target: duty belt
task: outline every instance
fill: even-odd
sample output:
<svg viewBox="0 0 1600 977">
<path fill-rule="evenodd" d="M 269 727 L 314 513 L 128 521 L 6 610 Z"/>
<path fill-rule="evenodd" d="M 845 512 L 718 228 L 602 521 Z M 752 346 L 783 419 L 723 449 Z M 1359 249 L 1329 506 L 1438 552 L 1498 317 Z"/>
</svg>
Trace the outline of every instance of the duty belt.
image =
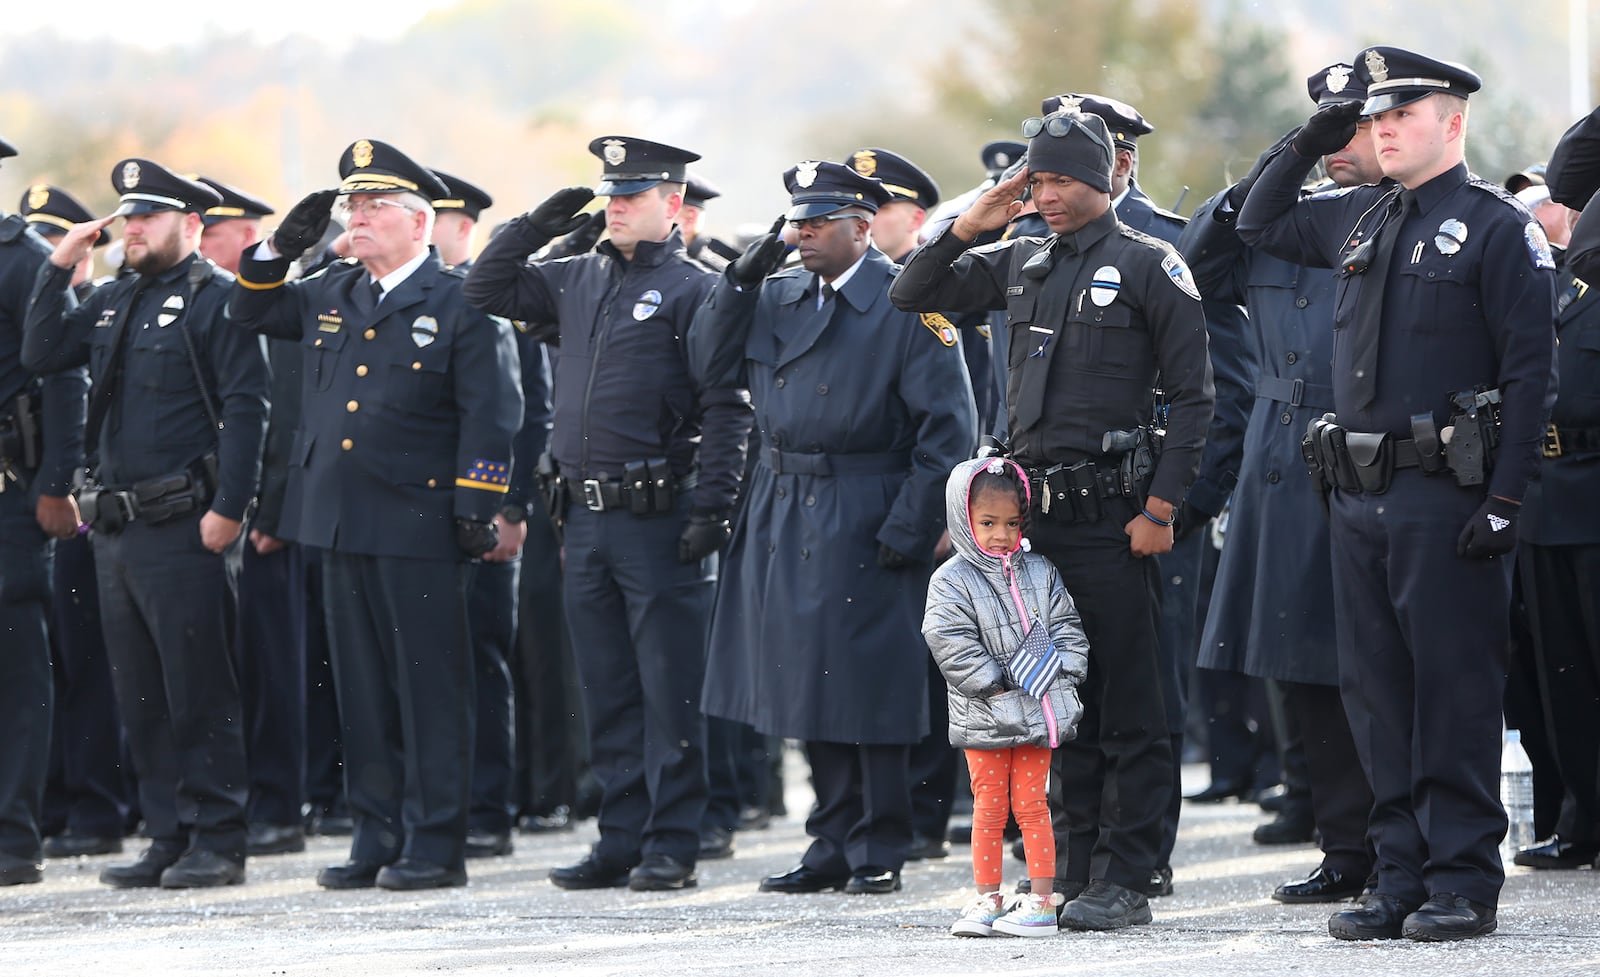
<svg viewBox="0 0 1600 977">
<path fill-rule="evenodd" d="M 611 480 L 607 475 L 594 478 L 582 478 L 562 477 L 570 497 L 591 511 L 600 512 L 617 509 L 627 510 L 632 508 L 633 496 L 633 487 L 622 481 Z M 697 474 L 693 473 L 674 481 L 674 492 L 679 493 L 692 490 L 697 484 Z"/>
<path fill-rule="evenodd" d="M 1058 464 L 1047 468 L 1025 467 L 1031 490 L 1042 514 L 1061 522 L 1097 521 L 1101 515 L 1100 500 L 1126 497 L 1119 465 L 1087 459 L 1070 465 Z"/>
<path fill-rule="evenodd" d="M 827 477 L 843 475 L 883 475 L 904 473 L 910 469 L 909 452 L 859 453 L 808 453 L 784 451 L 768 445 L 766 456 L 769 466 L 775 474 L 804 474 Z"/>
<path fill-rule="evenodd" d="M 1557 458 L 1566 455 L 1600 452 L 1600 428 L 1562 428 L 1551 422 L 1546 428 L 1541 445 L 1543 458 Z"/>
<path fill-rule="evenodd" d="M 1306 405 L 1315 407 L 1330 408 L 1333 403 L 1333 390 L 1330 385 L 1307 383 L 1302 379 L 1292 379 L 1274 376 L 1258 378 L 1256 386 L 1255 396 L 1295 407 Z"/>
</svg>

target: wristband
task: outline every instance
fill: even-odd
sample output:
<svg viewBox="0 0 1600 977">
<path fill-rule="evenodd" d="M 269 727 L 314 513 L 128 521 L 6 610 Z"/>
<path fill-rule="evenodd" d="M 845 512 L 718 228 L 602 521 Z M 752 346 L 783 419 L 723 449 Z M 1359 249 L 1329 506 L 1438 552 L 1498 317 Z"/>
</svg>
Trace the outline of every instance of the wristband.
<svg viewBox="0 0 1600 977">
<path fill-rule="evenodd" d="M 1141 507 L 1141 515 L 1156 524 L 1165 528 L 1169 528 L 1173 526 L 1173 520 L 1162 520 L 1155 517 L 1146 507 Z"/>
</svg>

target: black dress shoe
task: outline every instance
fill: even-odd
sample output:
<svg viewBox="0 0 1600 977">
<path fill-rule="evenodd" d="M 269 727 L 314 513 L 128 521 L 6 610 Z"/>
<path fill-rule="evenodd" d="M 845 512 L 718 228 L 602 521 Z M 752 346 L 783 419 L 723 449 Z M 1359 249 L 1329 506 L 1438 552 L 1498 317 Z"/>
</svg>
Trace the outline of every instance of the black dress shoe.
<svg viewBox="0 0 1600 977">
<path fill-rule="evenodd" d="M 103 883 L 118 888 L 154 888 L 160 885 L 163 872 L 179 860 L 183 852 L 181 848 L 173 845 L 154 843 L 144 851 L 136 861 L 129 864 L 110 866 L 100 872 L 99 880 Z"/>
<path fill-rule="evenodd" d="M 1258 845 L 1290 845 L 1311 843 L 1316 831 L 1314 818 L 1286 809 L 1273 820 L 1257 826 L 1252 833 L 1252 840 Z"/>
<path fill-rule="evenodd" d="M 718 860 L 732 857 L 734 852 L 734 833 L 733 829 L 712 825 L 703 826 L 699 834 L 697 860 Z"/>
<path fill-rule="evenodd" d="M 448 867 L 417 859 L 404 858 L 381 869 L 376 875 L 374 881 L 377 887 L 394 891 L 409 891 L 466 886 L 468 879 L 465 869 Z"/>
<path fill-rule="evenodd" d="M 1329 920 L 1329 934 L 1336 939 L 1360 941 L 1398 939 L 1402 937 L 1403 926 L 1413 908 L 1394 896 L 1372 892 L 1359 895 L 1356 907 L 1336 912 Z"/>
<path fill-rule="evenodd" d="M 1557 835 L 1552 835 L 1549 839 L 1519 850 L 1512 859 L 1516 865 L 1538 869 L 1576 869 L 1593 863 L 1600 852 L 1600 845 L 1564 841 Z M 47 842 L 46 854 L 49 854 Z"/>
<path fill-rule="evenodd" d="M 530 834 L 568 831 L 573 829 L 573 821 L 570 810 L 566 805 L 560 805 L 545 813 L 525 815 L 519 818 L 517 826 L 520 832 Z"/>
<path fill-rule="evenodd" d="M 1292 904 L 1338 902 L 1354 898 L 1363 892 L 1365 876 L 1352 876 L 1321 866 L 1303 881 L 1286 883 L 1278 886 L 1270 897 L 1276 901 Z"/>
<path fill-rule="evenodd" d="M 509 856 L 515 851 L 510 832 L 469 831 L 464 843 L 464 854 L 466 858 L 483 858 Z"/>
<path fill-rule="evenodd" d="M 41 859 L 18 856 L 0 852 L 0 886 L 6 886 L 37 883 L 41 881 L 43 864 Z"/>
<path fill-rule="evenodd" d="M 1163 865 L 1157 867 L 1153 872 L 1150 882 L 1146 886 L 1145 893 L 1146 897 L 1163 897 L 1173 895 L 1173 872 L 1171 866 Z"/>
<path fill-rule="evenodd" d="M 296 853 L 305 851 L 305 831 L 300 825 L 275 825 L 263 823 L 253 823 L 247 826 L 247 854 L 252 856 Z"/>
<path fill-rule="evenodd" d="M 901 890 L 902 885 L 899 871 L 867 871 L 862 873 L 853 874 L 845 884 L 844 891 L 849 894 L 886 894 Z"/>
<path fill-rule="evenodd" d="M 1253 792 L 1249 784 L 1235 784 L 1220 782 L 1214 782 L 1206 788 L 1196 793 L 1183 796 L 1185 801 L 1203 804 L 1218 803 L 1231 798 L 1242 799 Z"/>
<path fill-rule="evenodd" d="M 693 866 L 661 853 L 651 853 L 644 856 L 642 861 L 628 873 L 627 886 L 632 891 L 667 891 L 693 887 L 698 885 Z"/>
<path fill-rule="evenodd" d="M 788 872 L 766 878 L 759 884 L 759 891 L 796 894 L 813 893 L 844 888 L 850 880 L 850 876 L 824 873 L 801 864 Z"/>
<path fill-rule="evenodd" d="M 943 838 L 913 834 L 911 846 L 906 856 L 907 860 L 919 860 L 942 859 L 948 856 L 950 849 L 950 843 Z"/>
<path fill-rule="evenodd" d="M 558 887 L 575 890 L 625 887 L 629 881 L 629 867 L 600 861 L 592 852 L 576 864 L 552 869 L 549 873 L 550 881 Z"/>
<path fill-rule="evenodd" d="M 231 857 L 218 852 L 204 849 L 191 849 L 161 873 L 159 883 L 161 888 L 175 889 L 219 887 L 244 883 L 245 878 L 245 862 L 243 857 Z"/>
<path fill-rule="evenodd" d="M 1433 894 L 1421 907 L 1404 919 L 1402 934 L 1409 939 L 1422 942 L 1439 942 L 1463 940 L 1492 933 L 1497 929 L 1496 908 L 1474 902 L 1461 896 L 1449 893 Z"/>
<path fill-rule="evenodd" d="M 43 841 L 43 852 L 46 858 L 65 858 L 120 853 L 123 849 L 123 839 L 118 836 L 95 836 L 74 834 L 69 830 Z"/>
<path fill-rule="evenodd" d="M 316 881 L 319 886 L 330 889 L 361 889 L 374 887 L 378 871 L 385 867 L 383 863 L 357 861 L 353 860 L 339 865 L 326 867 L 317 872 Z"/>
<path fill-rule="evenodd" d="M 1058 917 L 1060 927 L 1080 931 L 1102 931 L 1152 923 L 1152 917 L 1147 898 L 1144 894 L 1105 880 L 1092 880 L 1080 894 L 1062 907 Z"/>
</svg>

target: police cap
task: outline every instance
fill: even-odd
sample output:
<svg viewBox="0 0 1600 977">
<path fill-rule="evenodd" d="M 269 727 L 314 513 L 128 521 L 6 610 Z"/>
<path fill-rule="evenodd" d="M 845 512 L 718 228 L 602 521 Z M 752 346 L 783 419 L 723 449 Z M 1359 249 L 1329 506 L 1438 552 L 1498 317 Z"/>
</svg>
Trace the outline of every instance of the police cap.
<svg viewBox="0 0 1600 977">
<path fill-rule="evenodd" d="M 660 143 L 623 136 L 605 136 L 594 139 L 587 149 L 604 163 L 602 181 L 595 189 L 596 196 L 630 196 L 651 188 L 662 182 L 687 183 L 686 165 L 701 158 L 699 154 Z"/>
<path fill-rule="evenodd" d="M 47 237 L 56 237 L 65 234 L 73 225 L 94 220 L 92 213 L 65 190 L 54 186 L 39 184 L 27 188 L 20 202 L 19 213 L 37 232 Z M 111 234 L 102 227 L 94 246 L 103 246 L 111 241 Z"/>
<path fill-rule="evenodd" d="M 1367 93 L 1364 83 L 1351 65 L 1344 63 L 1335 63 L 1310 75 L 1307 79 L 1307 89 L 1310 97 L 1319 107 L 1335 103 L 1352 101 L 1365 102 Z"/>
<path fill-rule="evenodd" d="M 130 158 L 115 164 L 111 174 L 111 183 L 120 196 L 120 204 L 111 216 L 126 216 L 170 210 L 201 213 L 222 203 L 222 196 L 207 185 L 180 175 L 155 162 L 140 158 Z"/>
<path fill-rule="evenodd" d="M 695 174 L 688 174 L 686 180 L 687 187 L 684 200 L 684 206 L 692 206 L 703 209 L 707 202 L 722 195 L 721 191 L 712 184 Z"/>
<path fill-rule="evenodd" d="M 928 174 L 905 157 L 884 149 L 868 148 L 859 150 L 843 161 L 861 175 L 878 179 L 895 200 L 905 200 L 925 209 L 931 209 L 939 202 L 939 187 Z"/>
<path fill-rule="evenodd" d="M 1364 49 L 1355 59 L 1358 80 L 1365 84 L 1368 96 L 1362 110 L 1363 115 L 1376 115 L 1438 93 L 1445 93 L 1465 98 L 1482 87 L 1482 79 L 1470 69 L 1458 63 L 1440 61 L 1395 47 L 1377 46 Z"/>
<path fill-rule="evenodd" d="M 1504 185 L 1509 192 L 1515 194 L 1530 186 L 1546 184 L 1546 163 L 1536 163 L 1506 178 Z"/>
<path fill-rule="evenodd" d="M 828 161 L 803 161 L 784 173 L 784 186 L 791 196 L 791 207 L 785 218 L 789 220 L 803 220 L 826 215 L 847 207 L 861 207 L 873 213 L 895 198 L 879 179 L 861 175 L 852 167 Z"/>
<path fill-rule="evenodd" d="M 339 163 L 340 182 L 339 194 L 372 194 L 412 192 L 429 201 L 449 197 L 448 189 L 431 170 L 419 164 L 391 145 L 378 140 L 359 139 L 343 151 Z"/>
<path fill-rule="evenodd" d="M 208 227 L 231 219 L 258 219 L 276 213 L 274 209 L 264 201 L 239 189 L 202 175 L 190 177 L 217 191 L 222 197 L 221 204 L 206 209 L 202 216 L 203 224 Z"/>
<path fill-rule="evenodd" d="M 18 154 L 17 150 L 8 142 L 0 138 L 0 159 L 17 156 Z"/>
<path fill-rule="evenodd" d="M 493 199 L 487 192 L 467 181 L 435 168 L 432 173 L 447 187 L 447 192 L 443 197 L 432 199 L 432 205 L 436 212 L 457 211 L 476 221 L 483 210 L 493 205 Z"/>
<path fill-rule="evenodd" d="M 1119 100 L 1096 94 L 1067 93 L 1044 99 L 1041 105 L 1041 113 L 1047 116 L 1053 112 L 1063 109 L 1096 116 L 1104 121 L 1115 142 L 1117 149 L 1135 150 L 1137 138 L 1154 131 L 1154 127 L 1133 107 Z"/>
<path fill-rule="evenodd" d="M 1009 167 L 1026 153 L 1026 144 L 1013 140 L 997 140 L 986 143 L 979 153 L 988 178 L 997 179 Z"/>
</svg>

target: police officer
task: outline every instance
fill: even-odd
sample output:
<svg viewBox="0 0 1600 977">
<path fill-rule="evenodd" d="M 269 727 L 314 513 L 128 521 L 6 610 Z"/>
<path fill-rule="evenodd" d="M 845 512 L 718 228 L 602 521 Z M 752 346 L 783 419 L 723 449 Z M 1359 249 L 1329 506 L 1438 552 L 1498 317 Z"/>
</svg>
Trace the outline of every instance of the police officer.
<svg viewBox="0 0 1600 977">
<path fill-rule="evenodd" d="M 1325 106 L 1267 163 L 1241 210 L 1236 228 L 1243 241 L 1295 262 L 1338 267 L 1332 392 L 1337 421 L 1315 431 L 1319 463 L 1338 483 L 1330 495 L 1333 571 L 1341 688 L 1354 739 L 1375 796 L 1370 828 L 1377 854 L 1377 891 L 1329 919 L 1330 934 L 1343 939 L 1455 940 L 1493 932 L 1503 871 L 1496 846 L 1508 823 L 1496 793 L 1510 611 L 1511 563 L 1523 490 L 1532 472 L 1553 388 L 1554 264 L 1539 224 L 1498 185 L 1471 177 L 1463 161 L 1468 95 L 1482 84 L 1470 69 L 1392 47 L 1369 47 L 1352 61 L 1369 98 Z M 1300 198 L 1300 183 L 1318 159 L 1349 143 L 1360 115 L 1369 115 L 1381 169 L 1399 185 L 1363 187 Z M 1491 458 L 1473 454 L 1475 444 L 1490 448 L 1497 407 L 1498 449 Z"/>
<path fill-rule="evenodd" d="M 296 205 L 270 239 L 247 253 L 228 309 L 242 329 L 300 342 L 305 353 L 301 425 L 291 456 L 290 487 L 283 520 L 299 543 L 323 548 L 324 600 L 343 725 L 347 796 L 356 823 L 349 862 L 319 871 L 317 882 L 327 888 L 423 889 L 463 885 L 473 719 L 473 687 L 466 617 L 465 564 L 495 548 L 492 519 L 506 493 L 513 435 L 522 416 L 511 327 L 469 308 L 460 296 L 461 274 L 446 270 L 430 245 L 433 200 L 447 195 L 436 177 L 390 144 L 361 138 L 339 157 L 339 189 L 315 191 Z M 288 264 L 321 238 L 337 197 L 356 262 L 335 265 L 320 275 L 284 284 Z"/>
<path fill-rule="evenodd" d="M 679 889 L 693 884 L 706 791 L 704 721 L 699 708 L 707 619 L 716 571 L 710 558 L 726 542 L 749 422 L 748 398 L 742 390 L 699 388 L 690 380 L 682 345 L 689 320 L 711 286 L 710 270 L 688 258 L 673 222 L 682 206 L 687 166 L 698 154 L 628 136 L 604 136 L 588 145 L 605 166 L 598 188 L 566 188 L 511 224 L 486 247 L 468 278 L 466 297 L 488 311 L 536 324 L 534 338 L 559 340 L 551 451 L 566 491 L 564 605 L 584 692 L 593 771 L 602 791 L 599 840 L 584 860 L 551 871 L 551 882 L 563 888 Z M 597 194 L 609 198 L 605 210 L 609 238 L 589 254 L 529 264 L 524 259 L 554 238 L 590 223 L 579 211 Z"/>
<path fill-rule="evenodd" d="M 234 884 L 244 880 L 247 774 L 238 683 L 226 649 L 227 585 L 223 553 L 237 543 L 248 504 L 256 492 L 267 407 L 267 367 L 259 344 L 226 327 L 221 317 L 230 277 L 196 253 L 204 209 L 221 203 L 217 192 L 146 159 L 126 159 L 111 172 L 122 202 L 113 216 L 77 225 L 63 236 L 38 277 L 28 315 L 24 360 L 44 372 L 88 363 L 93 381 L 84 441 L 96 462 L 78 498 L 94 534 L 101 614 L 118 702 L 139 782 L 140 803 L 151 845 L 137 862 L 103 870 L 100 880 L 116 887 L 184 887 Z M 134 275 L 97 290 L 75 309 L 70 307 L 70 276 L 103 227 L 118 215 L 125 218 L 123 237 Z"/>
<path fill-rule="evenodd" d="M 1307 767 L 1310 815 L 1319 834 L 1323 861 L 1307 879 L 1278 886 L 1272 898 L 1290 903 L 1339 901 L 1359 895 L 1373 866 L 1365 831 L 1372 800 L 1339 695 L 1327 522 L 1315 484 L 1302 476 L 1300 442 L 1308 422 L 1333 408 L 1332 376 L 1334 275 L 1244 246 L 1233 226 L 1258 170 L 1203 204 L 1180 243 L 1203 294 L 1223 302 L 1246 303 L 1260 357 L 1237 483 L 1231 497 L 1228 535 L 1200 642 L 1199 666 L 1277 681 L 1289 720 L 1298 725 Z M 1322 158 L 1334 186 L 1347 187 L 1382 181 L 1368 122 L 1362 122 L 1349 143 Z M 1316 105 L 1365 101 L 1366 93 L 1351 64 L 1330 65 L 1307 78 L 1308 92 Z M 1239 416 L 1219 409 L 1218 418 Z"/>
<path fill-rule="evenodd" d="M 885 296 L 895 265 L 870 243 L 870 223 L 892 196 L 880 182 L 842 164 L 806 160 L 784 174 L 802 267 L 782 271 L 781 222 L 730 266 L 689 333 L 692 364 L 706 384 L 750 385 L 762 438 L 746 506 L 730 555 L 713 626 L 706 691 L 707 712 L 751 724 L 764 733 L 805 740 L 817 801 L 805 825 L 813 840 L 798 867 L 762 881 L 762 891 L 884 893 L 896 891 L 912 837 L 908 747 L 928 734 L 928 650 L 919 630 L 935 545 L 943 530 L 943 484 L 950 468 L 969 454 L 975 442 L 975 412 L 953 329 L 941 319 L 897 313 Z"/>
<path fill-rule="evenodd" d="M 479 187 L 457 176 L 435 169 L 432 173 L 446 186 L 446 195 L 432 201 L 436 217 L 431 242 L 446 266 L 465 270 L 471 263 L 476 227 L 483 211 L 492 206 L 493 198 Z"/>
<path fill-rule="evenodd" d="M 46 623 L 51 597 L 51 540 L 73 537 L 80 519 L 69 491 L 72 470 L 82 460 L 83 372 L 60 374 L 42 382 L 23 362 L 23 326 L 35 276 L 47 262 L 49 247 L 20 216 L 0 217 L 0 632 L 8 636 L 4 653 L 0 655 L 0 736 L 7 745 L 0 755 L 0 885 L 35 883 L 42 879 L 41 815 L 50 755 L 53 691 Z M 15 149 L 0 139 L 0 159 L 16 155 Z"/>
<path fill-rule="evenodd" d="M 686 175 L 686 187 L 683 205 L 677 217 L 677 225 L 684 238 L 686 250 L 689 256 L 719 272 L 732 260 L 739 256 L 739 250 L 731 245 L 704 232 L 701 225 L 708 202 L 721 196 L 721 191 L 708 181 L 696 174 L 690 173 Z"/>
<path fill-rule="evenodd" d="M 1030 535 L 1034 548 L 1054 561 L 1078 603 L 1093 652 L 1083 692 L 1086 710 L 1076 741 L 1060 747 L 1051 779 L 1062 779 L 1061 818 L 1072 842 L 1065 871 L 1063 925 L 1079 929 L 1111 929 L 1151 921 L 1146 890 L 1156 870 L 1174 775 L 1157 640 L 1156 554 L 1172 549 L 1172 511 L 1195 473 L 1213 400 L 1203 312 L 1187 266 L 1167 244 L 1121 224 L 1111 206 L 1113 139 L 1101 117 L 1065 110 L 1023 123 L 1029 141 L 1028 167 L 986 192 L 972 208 L 915 253 L 890 292 L 900 308 L 1007 309 L 1010 341 L 1008 402 L 1013 453 L 1040 483 Z M 1017 237 L 968 251 L 967 242 L 1019 212 L 1025 181 L 1051 237 Z M 1169 402 L 1165 447 L 1150 473 L 1139 430 L 1150 424 L 1153 388 L 1159 371 Z"/>
<path fill-rule="evenodd" d="M 1575 276 L 1587 282 L 1600 280 L 1600 207 L 1594 206 L 1594 197 L 1600 194 L 1600 105 L 1589 115 L 1575 123 L 1563 136 L 1550 160 L 1548 173 L 1552 199 L 1584 214 L 1572 229 L 1567 255 L 1568 266 Z"/>
<path fill-rule="evenodd" d="M 201 255 L 231 273 L 236 273 L 242 254 L 246 248 L 261 240 L 261 222 L 276 211 L 263 200 L 242 190 L 203 175 L 191 177 L 216 191 L 222 197 L 222 203 L 206 209 L 202 217 L 203 225 L 199 248 Z"/>
<path fill-rule="evenodd" d="M 872 223 L 872 244 L 896 263 L 903 262 L 915 248 L 929 212 L 939 203 L 940 191 L 933 179 L 912 161 L 901 155 L 881 148 L 864 148 L 854 152 L 842 162 L 863 176 L 878 179 L 892 198 L 880 208 Z"/>
</svg>

